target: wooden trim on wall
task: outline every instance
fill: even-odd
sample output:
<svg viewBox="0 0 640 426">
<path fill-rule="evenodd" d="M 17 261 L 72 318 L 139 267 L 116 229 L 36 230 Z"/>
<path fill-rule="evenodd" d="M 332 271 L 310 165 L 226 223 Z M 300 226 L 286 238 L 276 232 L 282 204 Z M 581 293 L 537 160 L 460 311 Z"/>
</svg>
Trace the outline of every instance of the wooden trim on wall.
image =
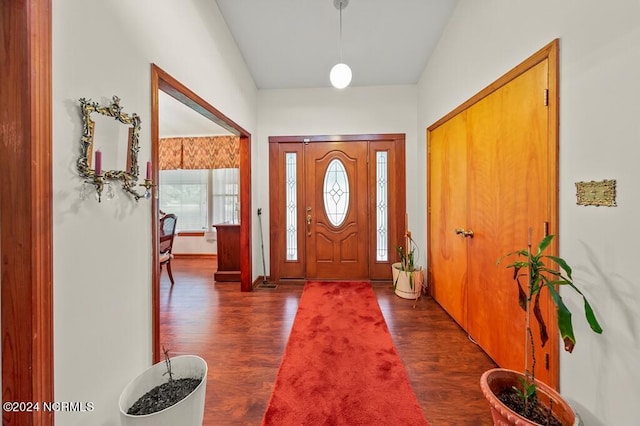
<svg viewBox="0 0 640 426">
<path fill-rule="evenodd" d="M 239 147 L 240 155 L 240 245 L 242 255 L 240 259 L 241 275 L 240 290 L 244 292 L 252 291 L 252 277 L 251 234 L 252 230 L 251 193 L 251 135 L 244 129 L 183 84 L 156 65 L 151 63 L 151 118 L 152 126 L 151 133 L 152 177 L 154 182 L 159 182 L 158 156 L 159 148 L 158 90 L 161 90 L 180 102 L 209 119 L 233 134 L 240 137 Z M 160 334 L 159 330 L 160 320 L 160 295 L 159 284 L 160 270 L 157 251 L 158 239 L 159 213 L 157 195 L 157 187 L 154 187 L 154 193 L 152 205 L 152 244 L 153 260 L 152 283 L 152 331 L 153 363 L 160 362 Z"/>
<path fill-rule="evenodd" d="M 176 233 L 177 238 L 178 237 L 202 237 L 206 234 L 205 233 L 204 231 L 180 231 Z"/>
<path fill-rule="evenodd" d="M 173 253 L 174 258 L 177 259 L 207 259 L 216 260 L 217 258 L 217 254 L 213 253 Z"/>
<path fill-rule="evenodd" d="M 152 276 L 152 362 L 156 363 L 160 361 L 160 275 L 161 272 L 159 262 L 159 219 L 160 215 L 158 197 L 158 186 L 152 188 L 151 228 Z M 153 182 L 159 182 L 159 97 L 160 75 L 153 63 L 151 66 L 151 160 L 152 164 L 151 177 Z"/>
<path fill-rule="evenodd" d="M 543 59 L 548 59 L 548 130 L 549 152 L 548 165 L 549 181 L 557 183 L 555 188 L 549 188 L 549 216 L 551 220 L 549 226 L 549 233 L 558 236 L 553 239 L 550 248 L 550 254 L 559 256 L 559 185 L 560 181 L 559 166 L 559 79 L 560 72 L 559 63 L 559 39 L 555 39 L 544 48 L 536 54 Z M 549 385 L 560 391 L 560 339 L 556 328 L 556 333 L 550 333 L 549 345 L 550 366 L 549 370 L 551 379 Z M 557 324 L 557 313 L 556 309 L 551 309 L 551 321 Z"/>
<path fill-rule="evenodd" d="M 270 136 L 268 139 L 270 143 L 287 143 L 295 142 L 299 143 L 328 142 L 368 141 L 400 140 L 404 140 L 406 134 L 356 134 L 352 135 L 321 135 L 299 136 Z"/>
<path fill-rule="evenodd" d="M 1 274 L 2 334 L 2 401 L 54 401 L 53 355 L 52 166 L 52 85 L 51 81 L 52 19 L 51 0 L 17 0 L 0 2 L 0 88 L 2 101 L 0 105 L 0 156 L 2 163 L 0 170 L 0 250 L 2 256 Z M 42 410 L 30 413 L 2 411 L 3 425 L 53 425 L 54 419 L 53 413 Z"/>
<path fill-rule="evenodd" d="M 247 292 L 252 291 L 252 243 L 251 239 L 252 231 L 251 175 L 251 135 L 244 131 L 240 136 L 240 254 L 240 288 L 242 292 Z"/>
</svg>

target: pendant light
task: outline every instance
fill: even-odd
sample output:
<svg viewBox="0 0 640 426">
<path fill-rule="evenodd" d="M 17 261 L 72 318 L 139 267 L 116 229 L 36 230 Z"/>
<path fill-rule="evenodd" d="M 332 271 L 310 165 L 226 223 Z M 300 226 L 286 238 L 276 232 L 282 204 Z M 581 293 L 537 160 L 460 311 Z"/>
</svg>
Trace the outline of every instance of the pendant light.
<svg viewBox="0 0 640 426">
<path fill-rule="evenodd" d="M 330 81 L 335 88 L 342 89 L 346 87 L 350 84 L 352 77 L 352 72 L 349 66 L 342 62 L 342 10 L 347 7 L 349 0 L 334 0 L 334 6 L 340 11 L 340 62 L 333 67 L 330 72 Z"/>
</svg>

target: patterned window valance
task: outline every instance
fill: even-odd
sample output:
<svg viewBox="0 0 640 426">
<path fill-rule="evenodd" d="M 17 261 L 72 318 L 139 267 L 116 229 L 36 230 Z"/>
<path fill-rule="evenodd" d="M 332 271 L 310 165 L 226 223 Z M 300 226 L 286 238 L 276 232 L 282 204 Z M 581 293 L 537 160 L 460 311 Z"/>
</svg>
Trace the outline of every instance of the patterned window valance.
<svg viewBox="0 0 640 426">
<path fill-rule="evenodd" d="M 206 137 L 162 138 L 159 142 L 159 162 L 160 170 L 183 169 L 208 169 L 239 168 L 239 137 L 235 136 L 214 136 Z"/>
<path fill-rule="evenodd" d="M 160 139 L 159 144 L 159 164 L 160 170 L 171 170 L 180 169 L 182 165 L 182 138 L 170 138 L 168 139 Z"/>
</svg>

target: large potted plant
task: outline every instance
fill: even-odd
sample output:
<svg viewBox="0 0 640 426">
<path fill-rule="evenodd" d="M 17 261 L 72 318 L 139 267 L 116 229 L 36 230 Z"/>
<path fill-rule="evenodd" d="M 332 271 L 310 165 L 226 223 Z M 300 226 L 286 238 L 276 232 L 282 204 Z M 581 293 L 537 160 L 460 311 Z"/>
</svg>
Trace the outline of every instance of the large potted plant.
<svg viewBox="0 0 640 426">
<path fill-rule="evenodd" d="M 494 424 L 507 425 L 576 425 L 576 416 L 571 408 L 555 390 L 535 378 L 535 361 L 529 365 L 529 360 L 535 360 L 535 344 L 531 326 L 531 312 L 538 323 L 540 343 L 543 347 L 548 338 L 544 321 L 540 311 L 540 299 L 545 288 L 557 309 L 557 325 L 566 351 L 571 352 L 576 344 L 570 311 L 565 304 L 556 287 L 561 286 L 572 289 L 582 296 L 586 320 L 594 332 L 602 334 L 602 329 L 589 302 L 573 281 L 571 268 L 563 258 L 544 254 L 554 237 L 550 235 L 543 238 L 533 253 L 532 249 L 530 228 L 527 248 L 508 253 L 498 260 L 498 264 L 505 258 L 517 258 L 506 267 L 513 269 L 513 277 L 518 286 L 518 303 L 525 312 L 525 367 L 523 372 L 498 368 L 487 371 L 481 376 L 481 389 L 490 404 Z"/>
<path fill-rule="evenodd" d="M 407 231 L 405 235 L 405 248 L 401 245 L 396 248 L 400 261 L 396 263 L 392 264 L 392 274 L 395 294 L 406 299 L 419 299 L 424 283 L 424 272 L 421 266 L 417 266 L 415 262 L 417 246 L 411 236 L 411 232 Z"/>
</svg>

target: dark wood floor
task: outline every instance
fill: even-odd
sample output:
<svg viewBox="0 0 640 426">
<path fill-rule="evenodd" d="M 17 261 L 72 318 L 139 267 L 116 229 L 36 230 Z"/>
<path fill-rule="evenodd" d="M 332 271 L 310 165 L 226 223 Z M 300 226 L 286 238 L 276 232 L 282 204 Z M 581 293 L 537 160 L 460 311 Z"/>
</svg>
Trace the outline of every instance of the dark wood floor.
<svg viewBox="0 0 640 426">
<path fill-rule="evenodd" d="M 171 260 L 175 284 L 172 289 L 165 270 L 161 277 L 161 342 L 173 355 L 196 354 L 207 360 L 209 367 L 204 425 L 259 425 L 268 402 L 295 315 L 302 290 L 302 285 L 281 284 L 275 289 L 263 289 L 241 294 L 238 283 L 214 283 L 215 261 L 203 259 L 178 259 Z M 373 284 L 380 306 L 417 397 L 431 425 L 491 425 L 491 414 L 478 385 L 481 373 L 495 365 L 467 336 L 457 324 L 429 297 L 422 297 L 413 309 L 413 302 L 395 296 L 389 284 Z"/>
</svg>

